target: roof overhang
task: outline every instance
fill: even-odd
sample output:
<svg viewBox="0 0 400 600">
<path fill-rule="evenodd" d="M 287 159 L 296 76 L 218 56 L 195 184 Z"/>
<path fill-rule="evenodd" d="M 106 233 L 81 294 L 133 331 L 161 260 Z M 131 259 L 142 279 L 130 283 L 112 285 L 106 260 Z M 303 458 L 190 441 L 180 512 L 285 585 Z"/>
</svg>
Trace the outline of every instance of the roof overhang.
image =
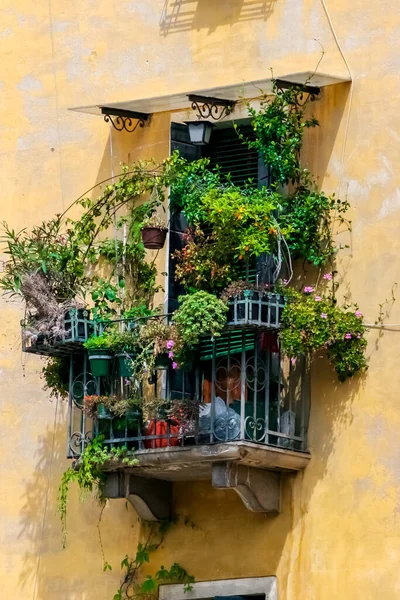
<svg viewBox="0 0 400 600">
<path fill-rule="evenodd" d="M 272 78 L 239 83 L 222 87 L 194 90 L 168 95 L 146 98 L 141 98 L 119 102 L 106 101 L 99 104 L 69 108 L 70 110 L 89 114 L 104 115 L 107 108 L 110 113 L 114 111 L 127 111 L 147 115 L 154 113 L 178 111 L 189 109 L 192 103 L 187 96 L 193 95 L 230 100 L 235 102 L 241 99 L 254 99 L 272 90 Z M 279 75 L 278 80 L 297 85 L 308 85 L 319 88 L 331 85 L 350 81 L 350 79 L 341 78 L 322 73 L 302 72 L 293 74 Z"/>
</svg>

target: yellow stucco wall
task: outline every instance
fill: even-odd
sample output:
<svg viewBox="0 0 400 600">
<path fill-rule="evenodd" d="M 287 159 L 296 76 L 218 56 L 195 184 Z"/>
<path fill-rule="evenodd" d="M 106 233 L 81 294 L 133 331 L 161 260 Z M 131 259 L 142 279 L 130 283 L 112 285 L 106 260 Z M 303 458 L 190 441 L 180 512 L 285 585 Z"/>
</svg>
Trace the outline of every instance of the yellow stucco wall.
<svg viewBox="0 0 400 600">
<path fill-rule="evenodd" d="M 111 157 L 108 126 L 98 117 L 69 112 L 67 107 L 161 95 L 266 78 L 272 66 L 276 75 L 313 70 L 319 58 L 318 38 L 326 51 L 319 71 L 346 78 L 349 74 L 338 49 L 321 0 L 179 0 L 121 1 L 1 0 L 0 125 L 0 218 L 16 228 L 28 227 L 64 209 L 85 190 L 118 170 L 118 162 L 168 154 L 169 114 L 154 117 L 150 127 L 130 135 L 113 133 Z M 375 600 L 400 598 L 400 539 L 399 522 L 400 482 L 398 332 L 389 330 L 380 338 L 372 331 L 369 336 L 370 370 L 364 379 L 339 385 L 323 359 L 314 361 L 310 437 L 311 462 L 303 474 L 286 478 L 283 488 L 283 511 L 277 518 L 248 513 L 234 492 L 213 491 L 209 483 L 175 485 L 176 510 L 196 522 L 195 530 L 181 525 L 171 530 L 154 559 L 156 565 L 180 562 L 199 579 L 278 575 L 280 600 Z M 134 549 L 139 527 L 133 509 L 121 501 L 110 502 L 104 513 L 101 526 L 106 557 L 115 570 L 103 574 L 97 527 L 98 509 L 91 499 L 81 505 L 75 489 L 69 505 L 67 550 L 61 550 L 59 520 L 56 514 L 56 494 L 61 473 L 66 467 L 66 405 L 49 401 L 38 375 L 42 365 L 40 358 L 21 355 L 19 328 L 21 306 L 0 300 L 0 598 L 44 600 L 109 600 L 118 586 L 120 560 Z M 315 109 L 322 126 L 307 142 L 305 157 L 327 192 L 338 190 L 352 203 L 353 231 L 350 250 L 345 250 L 339 263 L 343 286 L 359 304 L 369 323 L 375 320 L 379 303 L 389 296 L 392 284 L 398 280 L 400 185 L 399 53 L 400 5 L 394 0 L 380 2 L 327 0 L 332 21 L 353 75 L 353 88 L 346 83 L 326 91 Z M 395 302 L 387 321 L 400 324 L 400 306 Z"/>
</svg>

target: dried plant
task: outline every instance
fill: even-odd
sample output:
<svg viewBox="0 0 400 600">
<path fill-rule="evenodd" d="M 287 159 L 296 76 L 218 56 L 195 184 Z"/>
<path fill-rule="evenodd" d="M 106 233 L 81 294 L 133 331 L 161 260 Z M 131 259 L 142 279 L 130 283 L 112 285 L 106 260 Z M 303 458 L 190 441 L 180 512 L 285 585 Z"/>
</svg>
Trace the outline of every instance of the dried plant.
<svg viewBox="0 0 400 600">
<path fill-rule="evenodd" d="M 25 276 L 21 284 L 21 292 L 26 302 L 27 310 L 27 324 L 24 333 L 26 339 L 32 339 L 34 342 L 40 333 L 50 339 L 57 339 L 63 337 L 65 333 L 64 321 L 66 312 L 71 309 L 83 308 L 84 305 L 72 300 L 59 303 L 51 292 L 47 281 L 43 276 L 38 273 L 32 273 Z"/>
</svg>

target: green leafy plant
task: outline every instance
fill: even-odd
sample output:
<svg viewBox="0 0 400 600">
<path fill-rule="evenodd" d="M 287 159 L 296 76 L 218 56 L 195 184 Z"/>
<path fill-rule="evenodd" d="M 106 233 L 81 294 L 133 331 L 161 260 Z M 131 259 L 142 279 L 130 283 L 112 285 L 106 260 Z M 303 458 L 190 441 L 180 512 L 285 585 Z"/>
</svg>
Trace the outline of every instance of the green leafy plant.
<svg viewBox="0 0 400 600">
<path fill-rule="evenodd" d="M 202 199 L 210 189 L 222 188 L 221 178 L 218 170 L 210 170 L 208 167 L 210 162 L 207 158 L 189 162 L 177 155 L 175 157 L 177 169 L 177 175 L 171 186 L 170 199 L 171 210 L 177 212 L 182 210 L 188 222 L 191 226 L 197 226 L 205 222 L 207 218 L 206 213 L 202 204 Z"/>
<path fill-rule="evenodd" d="M 94 319 L 99 320 L 115 317 L 117 314 L 117 309 L 122 305 L 122 300 L 119 294 L 120 290 L 120 287 L 124 287 L 124 280 L 120 279 L 123 286 L 115 285 L 110 281 L 103 278 L 94 277 L 91 283 L 91 289 L 90 294 L 94 305 L 92 311 Z"/>
<path fill-rule="evenodd" d="M 140 580 L 140 570 L 145 564 L 150 562 L 151 555 L 159 548 L 163 541 L 166 533 L 170 527 L 172 522 L 166 520 L 159 523 L 149 523 L 145 525 L 147 534 L 143 542 L 139 542 L 136 552 L 134 557 L 125 556 L 121 563 L 121 569 L 123 569 L 123 575 L 120 587 L 114 596 L 112 600 L 156 600 L 158 597 L 158 588 L 160 584 L 173 583 L 183 583 L 185 592 L 191 591 L 195 579 L 180 564 L 175 562 L 168 570 L 163 565 L 156 571 L 155 575 L 147 575 L 144 579 Z"/>
<path fill-rule="evenodd" d="M 92 335 L 83 345 L 87 350 L 104 348 L 103 349 L 110 349 L 110 333 L 106 332 L 98 336 Z"/>
<path fill-rule="evenodd" d="M 140 404 L 136 398 L 123 398 L 116 395 L 88 395 L 84 397 L 84 410 L 87 415 L 92 418 L 97 416 L 97 406 L 101 404 L 112 413 L 113 416 L 122 417 L 131 409 L 139 409 L 142 403 L 141 399 Z"/>
<path fill-rule="evenodd" d="M 50 397 L 55 398 L 67 399 L 69 395 L 70 363 L 69 357 L 50 357 L 46 359 L 46 364 L 42 369 L 41 375 L 45 382 L 44 390 L 50 392 Z"/>
<path fill-rule="evenodd" d="M 134 366 L 134 377 L 139 380 L 143 381 L 151 376 L 155 370 L 157 358 L 160 354 L 167 352 L 167 342 L 171 335 L 171 328 L 163 319 L 157 318 L 150 318 L 140 325 L 138 333 L 140 350 L 135 357 Z"/>
<path fill-rule="evenodd" d="M 77 220 L 68 218 L 65 213 L 54 217 L 29 231 L 25 229 L 18 232 L 3 223 L 5 251 L 10 257 L 0 281 L 0 287 L 6 294 L 23 296 L 30 311 L 29 317 L 31 321 L 40 320 L 42 332 L 46 320 L 51 319 L 55 311 L 53 305 L 65 305 L 90 291 L 95 305 L 95 310 L 104 317 L 108 303 L 111 314 L 115 313 L 115 305 L 122 304 L 123 311 L 144 302 L 150 306 L 154 294 L 159 288 L 156 284 L 156 267 L 145 260 L 145 249 L 139 237 L 143 219 L 162 203 L 165 190 L 177 176 L 178 155 L 174 153 L 171 157 L 159 164 L 154 161 L 140 161 L 129 167 L 123 167 L 121 176 L 116 182 L 105 186 L 100 196 L 94 199 L 81 197 L 72 205 L 81 209 L 82 213 Z M 116 220 L 116 212 L 126 206 L 130 213 L 117 221 L 117 229 L 126 226 L 126 235 L 124 241 L 109 238 L 99 242 L 99 235 L 107 230 Z M 98 266 L 102 260 L 106 260 L 115 273 L 115 284 L 106 278 L 100 279 L 92 265 Z M 148 192 L 152 193 L 152 199 L 148 202 L 135 207 L 134 203 Z M 126 286 L 129 282 L 130 293 L 122 295 L 117 290 Z M 47 303 L 52 306 L 51 316 L 46 309 Z M 38 286 L 42 298 L 38 301 Z"/>
<path fill-rule="evenodd" d="M 148 202 L 130 208 L 127 216 L 119 218 L 116 223 L 116 229 L 119 234 L 117 239 L 106 239 L 97 244 L 98 257 L 110 263 L 117 275 L 118 283 L 115 287 L 116 296 L 121 297 L 122 301 L 120 304 L 121 312 L 133 311 L 150 310 L 154 296 L 161 288 L 156 284 L 157 272 L 155 264 L 146 260 L 146 251 L 142 241 L 141 230 L 146 216 L 154 209 L 154 202 Z M 110 307 L 111 311 L 116 308 L 111 302 Z M 119 239 L 122 235 L 125 240 Z"/>
<path fill-rule="evenodd" d="M 82 494 L 89 492 L 95 491 L 98 499 L 100 503 L 104 503 L 105 500 L 102 494 L 102 488 L 105 479 L 103 469 L 104 464 L 110 461 L 119 462 L 124 459 L 127 458 L 130 465 L 137 464 L 137 460 L 133 458 L 127 457 L 127 449 L 126 447 L 107 449 L 103 443 L 104 436 L 99 436 L 91 441 L 84 449 L 78 461 L 64 472 L 60 483 L 58 498 L 58 511 L 60 515 L 62 526 L 62 544 L 65 548 L 66 540 L 67 510 L 67 503 L 68 495 L 71 483 L 77 482 Z"/>
<path fill-rule="evenodd" d="M 180 341 L 172 347 L 177 351 L 184 346 L 192 347 L 196 346 L 199 342 L 202 336 L 208 335 L 209 336 L 218 337 L 226 324 L 227 318 L 228 307 L 226 303 L 212 294 L 203 291 L 199 291 L 186 296 L 179 297 L 179 309 L 174 313 L 172 321 L 176 329 L 176 338 Z"/>
<path fill-rule="evenodd" d="M 307 128 L 313 128 L 319 124 L 315 117 L 305 118 L 305 104 L 300 105 L 298 99 L 301 89 L 297 85 L 287 89 L 280 89 L 275 80 L 273 84 L 272 95 L 263 95 L 259 109 L 254 108 L 248 103 L 248 110 L 255 135 L 255 140 L 247 140 L 237 127 L 240 139 L 245 142 L 249 148 L 254 149 L 262 156 L 265 165 L 268 165 L 273 186 L 284 185 L 291 181 L 298 181 L 301 171 L 299 164 L 304 132 Z"/>
<path fill-rule="evenodd" d="M 45 282 L 49 293 L 56 301 L 61 303 L 74 297 L 81 292 L 86 280 L 82 258 L 84 250 L 81 241 L 69 230 L 65 228 L 65 223 L 59 214 L 52 219 L 34 227 L 31 232 L 24 229 L 18 232 L 8 227 L 7 223 L 3 222 L 3 234 L 1 238 L 5 245 L 4 253 L 11 257 L 5 266 L 5 272 L 0 280 L 0 287 L 3 292 L 12 296 L 24 294 L 23 284 L 26 277 L 33 274 L 39 274 Z"/>
<path fill-rule="evenodd" d="M 350 230 L 350 223 L 343 217 L 349 208 L 349 203 L 336 198 L 335 195 L 329 196 L 319 191 L 310 179 L 308 172 L 303 171 L 299 185 L 293 193 L 286 196 L 282 195 L 278 201 L 279 205 L 279 213 L 278 220 L 281 227 L 285 232 L 285 239 L 293 259 L 302 258 L 316 266 L 322 265 L 333 259 L 338 250 L 333 237 L 333 230 L 336 225 L 344 225 Z"/>
<path fill-rule="evenodd" d="M 214 233 L 207 236 L 198 227 L 196 230 L 189 230 L 184 236 L 185 245 L 182 249 L 174 252 L 173 256 L 176 262 L 175 278 L 188 290 L 193 292 L 199 289 L 210 292 L 219 291 L 228 285 L 229 282 L 238 277 L 238 266 L 233 259 L 228 261 L 228 257 L 232 257 L 233 251 L 231 250 L 228 255 L 218 253 L 218 248 L 215 243 L 216 237 Z"/>
<path fill-rule="evenodd" d="M 213 229 L 215 237 L 214 246 L 216 253 L 231 256 L 235 260 L 245 260 L 253 256 L 258 256 L 264 253 L 269 253 L 276 248 L 276 241 L 278 225 L 273 214 L 277 207 L 276 195 L 265 188 L 257 189 L 242 189 L 232 186 L 222 191 L 213 188 L 203 197 L 202 202 L 207 215 L 207 221 Z"/>
<path fill-rule="evenodd" d="M 343 381 L 362 371 L 367 368 L 365 353 L 367 343 L 365 337 L 366 329 L 362 322 L 362 315 L 356 305 L 348 306 L 341 308 L 337 306 L 333 296 L 322 296 L 315 292 L 314 287 L 306 286 L 303 293 L 287 289 L 285 293 L 287 301 L 282 317 L 282 328 L 279 334 L 282 350 L 293 360 L 301 354 L 310 354 L 319 349 L 326 349 L 330 360 L 336 371 L 339 380 Z"/>
<path fill-rule="evenodd" d="M 123 331 L 112 330 L 107 334 L 107 338 L 108 346 L 113 352 L 131 352 L 136 351 L 140 349 L 140 338 L 139 327 L 137 326 L 129 330 Z"/>
</svg>

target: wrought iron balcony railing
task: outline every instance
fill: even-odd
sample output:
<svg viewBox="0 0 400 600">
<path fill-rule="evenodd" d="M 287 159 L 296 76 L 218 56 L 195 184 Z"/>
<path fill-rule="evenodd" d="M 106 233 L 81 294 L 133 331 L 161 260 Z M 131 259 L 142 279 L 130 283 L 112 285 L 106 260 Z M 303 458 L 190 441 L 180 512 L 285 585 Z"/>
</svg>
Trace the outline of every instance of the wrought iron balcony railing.
<svg viewBox="0 0 400 600">
<path fill-rule="evenodd" d="M 89 418 L 84 409 L 84 396 L 107 394 L 119 394 L 126 398 L 135 382 L 122 380 L 117 373 L 105 379 L 93 377 L 86 353 L 74 353 L 71 357 L 71 377 L 69 409 L 69 457 L 78 456 L 92 436 L 101 434 L 108 447 L 125 446 L 135 452 L 230 443 L 241 441 L 295 451 L 307 450 L 308 396 L 308 369 L 304 358 L 298 359 L 295 364 L 280 355 L 276 331 L 241 328 L 228 328 L 220 337 L 203 341 L 196 359 L 190 368 L 173 370 L 167 363 L 156 370 L 156 376 L 141 387 L 142 405 L 122 416 L 116 416 L 100 407 L 95 418 Z M 163 399 L 156 407 L 153 398 Z"/>
<path fill-rule="evenodd" d="M 41 333 L 36 327 L 32 327 L 26 322 L 21 322 L 22 342 L 22 350 L 25 352 L 43 355 L 58 356 L 70 355 L 74 351 L 80 351 L 83 343 L 94 333 L 95 327 L 95 323 L 90 317 L 90 313 L 87 309 L 72 308 L 65 312 L 63 327 L 59 329 L 56 336 L 48 333 Z"/>
<path fill-rule="evenodd" d="M 275 329 L 279 328 L 283 310 L 285 305 L 285 298 L 279 294 L 268 292 L 262 292 L 249 290 L 245 290 L 240 296 L 232 298 L 229 303 L 228 321 L 228 325 L 232 326 L 245 325 L 251 325 L 271 329 Z"/>
</svg>

